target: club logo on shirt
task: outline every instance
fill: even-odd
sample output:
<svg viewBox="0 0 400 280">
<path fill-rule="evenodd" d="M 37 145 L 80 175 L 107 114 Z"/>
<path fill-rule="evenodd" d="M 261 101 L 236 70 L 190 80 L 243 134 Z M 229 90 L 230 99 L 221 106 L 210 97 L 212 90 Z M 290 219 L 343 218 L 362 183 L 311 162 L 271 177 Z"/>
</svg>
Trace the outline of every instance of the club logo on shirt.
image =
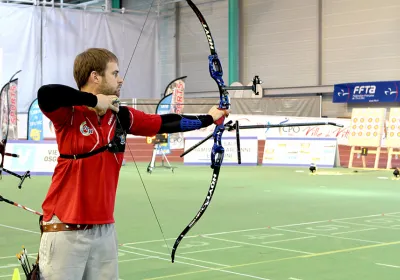
<svg viewBox="0 0 400 280">
<path fill-rule="evenodd" d="M 84 136 L 88 136 L 92 134 L 93 134 L 93 129 L 90 128 L 86 123 L 86 121 L 85 121 L 81 123 L 80 127 L 80 131 Z"/>
</svg>

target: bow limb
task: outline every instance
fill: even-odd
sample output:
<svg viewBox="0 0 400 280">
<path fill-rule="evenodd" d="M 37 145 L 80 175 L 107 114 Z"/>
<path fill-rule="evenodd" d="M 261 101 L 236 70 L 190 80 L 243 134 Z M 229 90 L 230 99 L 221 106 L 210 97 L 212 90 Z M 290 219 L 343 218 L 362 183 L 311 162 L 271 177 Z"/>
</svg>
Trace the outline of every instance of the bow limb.
<svg viewBox="0 0 400 280">
<path fill-rule="evenodd" d="M 216 187 L 219 176 L 220 168 L 222 164 L 224 155 L 224 149 L 222 145 L 222 135 L 225 130 L 224 122 L 226 117 L 223 117 L 215 122 L 215 128 L 212 136 L 214 140 L 211 155 L 211 167 L 213 170 L 211 181 L 207 195 L 199 211 L 192 220 L 181 233 L 176 240 L 173 246 L 171 256 L 172 263 L 174 262 L 176 251 L 182 239 L 199 220 L 210 204 Z M 210 51 L 210 55 L 208 56 L 209 62 L 209 69 L 210 75 L 217 84 L 220 95 L 220 101 L 218 109 L 222 110 L 226 110 L 230 109 L 230 103 L 229 94 L 225 88 L 225 85 L 223 79 L 223 71 L 222 66 L 217 54 L 214 41 L 209 27 L 205 19 L 195 4 L 191 0 L 187 0 L 187 2 L 197 16 L 202 26 L 206 36 Z"/>
</svg>

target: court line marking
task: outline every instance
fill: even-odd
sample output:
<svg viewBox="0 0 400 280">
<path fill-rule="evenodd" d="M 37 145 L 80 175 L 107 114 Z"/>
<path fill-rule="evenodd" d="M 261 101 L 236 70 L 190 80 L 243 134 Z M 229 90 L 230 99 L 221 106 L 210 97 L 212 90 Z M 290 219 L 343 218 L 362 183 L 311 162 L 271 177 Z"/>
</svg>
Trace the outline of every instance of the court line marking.
<svg viewBox="0 0 400 280">
<path fill-rule="evenodd" d="M 11 277 L 14 275 L 0 275 L 0 278 Z"/>
<path fill-rule="evenodd" d="M 228 246 L 230 247 L 225 247 L 210 249 L 200 250 L 196 251 L 192 251 L 180 253 L 181 255 L 186 254 L 190 254 L 204 252 L 214 251 L 230 249 L 243 247 L 241 246 Z"/>
<path fill-rule="evenodd" d="M 16 227 L 10 226 L 4 224 L 0 224 L 0 226 L 12 229 L 23 231 L 37 234 L 40 234 L 40 232 L 37 232 L 29 230 Z"/>
<path fill-rule="evenodd" d="M 400 214 L 396 212 L 394 213 L 395 214 L 391 213 L 384 214 L 392 217 L 395 217 L 400 218 Z"/>
<path fill-rule="evenodd" d="M 247 277 L 262 280 L 271 280 L 269 279 L 247 274 L 240 273 L 227 270 L 226 270 L 223 268 L 214 268 L 196 264 L 179 261 L 176 260 L 173 262 L 178 263 L 193 266 L 194 266 L 207 269 L 207 271 L 218 271 L 230 274 L 232 274 Z M 148 255 L 120 249 L 120 251 L 128 253 L 134 254 L 151 257 L 157 259 L 166 261 L 171 262 L 171 260 L 169 259 L 164 258 L 156 256 L 152 256 Z M 165 254 L 163 253 L 158 253 L 161 254 Z"/>
<path fill-rule="evenodd" d="M 223 269 L 243 267 L 255 265 L 262 264 L 277 262 L 289 260 L 300 259 L 304 259 L 340 253 L 349 252 L 379 247 L 395 245 L 400 244 L 400 241 L 396 241 L 394 242 L 389 242 L 385 243 L 368 245 L 343 249 L 312 254 L 313 255 L 302 255 L 296 256 L 277 259 L 268 260 L 241 264 L 229 266 Z M 158 277 L 144 279 L 147 280 L 164 279 L 169 278 L 192 274 L 202 273 L 204 272 L 208 272 L 211 270 L 200 270 L 196 271 L 188 272 L 183 273 L 167 275 Z M 218 269 L 212 269 L 215 270 L 220 270 Z"/>
<path fill-rule="evenodd" d="M 369 224 L 363 224 L 350 222 L 338 221 L 336 222 L 340 223 L 341 223 L 353 225 L 365 226 L 369 227 L 373 226 L 378 228 L 387 229 L 396 230 L 400 230 L 400 228 L 396 228 L 390 227 L 381 226 L 378 224 L 376 224 L 372 223 L 368 225 Z M 335 222 L 337 221 L 335 220 L 331 220 L 334 222 Z M 398 226 L 400 227 L 400 223 Z"/>
<path fill-rule="evenodd" d="M 14 258 L 17 259 L 16 255 L 12 256 L 0 257 L 0 259 Z M 27 255 L 30 257 L 33 256 L 37 256 L 37 254 L 32 253 Z"/>
<path fill-rule="evenodd" d="M 119 260 L 118 263 L 120 263 L 132 261 L 143 260 L 147 259 L 151 259 L 155 258 L 150 256 L 148 257 L 144 257 L 131 259 L 123 260 Z"/>
<path fill-rule="evenodd" d="M 280 228 L 271 228 L 274 230 L 285 231 L 289 232 L 300 233 L 310 235 L 321 236 L 333 238 L 344 239 L 356 241 L 359 241 L 368 243 L 381 244 L 385 242 L 376 241 L 361 239 L 345 237 L 331 235 L 315 233 L 305 232 L 301 231 L 284 229 Z"/>
<path fill-rule="evenodd" d="M 290 277 L 289 280 L 302 280 L 302 279 Z"/>
<path fill-rule="evenodd" d="M 361 218 L 376 217 L 382 216 L 382 214 L 374 214 L 372 215 L 357 216 L 351 217 L 341 218 L 329 220 L 314 221 L 292 224 L 274 226 L 270 226 L 257 228 L 238 230 L 219 232 L 213 233 L 209 233 L 194 235 L 185 236 L 185 239 L 194 238 L 204 235 L 210 236 L 217 235 L 236 233 L 242 232 L 255 231 L 268 229 L 274 227 L 274 228 L 287 227 L 293 226 L 304 225 L 320 223 L 329 222 L 334 220 L 337 221 L 344 220 Z M 157 242 L 164 242 L 164 240 L 165 239 L 156 239 L 154 240 L 141 241 L 133 242 L 122 243 L 122 245 L 130 245 L 141 244 Z M 385 215 L 393 214 L 397 214 L 400 213 L 400 212 L 391 212 L 389 213 L 385 213 Z M 175 237 L 173 238 L 166 238 L 165 240 L 174 240 L 177 238 Z"/>
<path fill-rule="evenodd" d="M 125 247 L 132 249 L 146 252 L 151 253 L 159 254 L 163 255 L 167 255 L 169 256 L 170 254 L 159 252 L 151 250 L 135 247 L 127 245 L 122 246 Z M 230 266 L 229 265 L 216 263 L 217 262 L 212 262 L 200 260 L 192 258 L 184 257 L 180 257 L 180 258 L 194 261 L 199 262 L 201 262 L 216 265 L 226 267 Z"/>
<path fill-rule="evenodd" d="M 317 237 L 315 236 L 305 236 L 303 237 L 293 238 L 289 239 L 279 240 L 274 241 L 262 242 L 260 243 L 265 244 L 275 243 L 286 242 L 295 240 L 299 240 L 313 238 Z"/>
<path fill-rule="evenodd" d="M 369 228 L 365 229 L 361 229 L 357 230 L 349 231 L 344 232 L 332 233 L 332 235 L 337 235 L 351 233 L 364 231 L 377 230 L 377 228 Z"/>
<path fill-rule="evenodd" d="M 389 267 L 394 268 L 400 268 L 400 266 L 392 265 L 389 264 L 375 263 L 377 265 Z"/>
<path fill-rule="evenodd" d="M 243 242 L 241 241 L 231 240 L 219 238 L 204 236 L 203 237 L 207 238 L 221 241 L 234 243 L 239 244 L 254 246 L 267 248 L 280 250 L 283 251 L 287 251 L 299 253 L 304 254 L 308 254 L 310 255 L 314 253 L 308 252 L 295 250 L 283 248 L 276 247 L 272 246 L 268 246 L 254 243 Z"/>
<path fill-rule="evenodd" d="M 382 214 L 375 214 L 371 215 L 358 216 L 342 218 L 327 220 L 315 221 L 300 223 L 283 225 L 273 226 L 274 227 L 286 227 L 311 224 L 329 222 L 334 220 L 337 221 L 344 220 L 361 218 L 374 217 L 382 216 Z M 266 227 L 264 227 L 248 229 L 237 230 L 221 232 L 201 234 L 198 235 L 186 236 L 185 239 L 198 237 L 202 235 L 209 235 L 207 236 L 215 235 L 228 234 L 242 232 L 253 231 L 264 230 L 270 228 L 270 226 Z M 165 239 L 160 239 L 156 240 L 152 240 L 142 241 L 135 242 L 123 243 L 123 245 L 129 245 L 149 243 L 156 242 L 164 242 L 164 240 Z M 37 232 L 29 230 L 16 227 L 8 226 L 0 223 L 0 227 L 1 226 L 12 229 L 38 234 L 40 234 L 39 230 L 38 232 Z M 385 213 L 385 215 L 389 215 L 400 214 L 400 212 L 388 212 L 390 213 Z M 166 238 L 165 240 L 174 240 L 177 238 L 175 237 L 173 238 Z"/>
<path fill-rule="evenodd" d="M 13 268 L 19 267 L 22 265 L 20 264 L 6 264 L 8 265 L 0 266 L 0 269 Z"/>
</svg>

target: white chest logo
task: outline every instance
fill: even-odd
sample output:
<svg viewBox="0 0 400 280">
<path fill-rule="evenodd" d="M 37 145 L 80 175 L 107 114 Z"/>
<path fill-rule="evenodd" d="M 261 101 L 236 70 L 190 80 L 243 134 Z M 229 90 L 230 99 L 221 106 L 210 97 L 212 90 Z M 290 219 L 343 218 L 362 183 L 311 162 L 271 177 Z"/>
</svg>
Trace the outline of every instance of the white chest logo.
<svg viewBox="0 0 400 280">
<path fill-rule="evenodd" d="M 86 121 L 85 121 L 81 123 L 80 127 L 80 131 L 84 136 L 88 136 L 92 134 L 93 134 L 93 129 L 89 127 L 86 123 Z"/>
</svg>

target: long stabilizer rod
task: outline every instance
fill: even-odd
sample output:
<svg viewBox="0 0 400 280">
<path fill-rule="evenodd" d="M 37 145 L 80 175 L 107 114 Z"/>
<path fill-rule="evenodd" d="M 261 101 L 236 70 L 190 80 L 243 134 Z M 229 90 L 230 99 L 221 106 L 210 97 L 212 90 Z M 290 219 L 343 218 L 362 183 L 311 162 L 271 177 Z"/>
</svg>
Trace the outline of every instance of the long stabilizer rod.
<svg viewBox="0 0 400 280">
<path fill-rule="evenodd" d="M 315 126 L 330 125 L 339 127 L 343 127 L 343 125 L 332 122 L 310 122 L 308 123 L 288 123 L 278 124 L 256 125 L 239 125 L 239 130 L 244 129 L 256 129 L 275 128 L 286 127 L 307 126 Z M 190 152 L 205 142 L 209 139 L 213 137 L 213 133 L 211 133 L 205 138 L 196 144 L 191 147 L 179 156 L 183 157 Z M 232 126 L 232 121 L 230 121 L 225 124 L 225 130 L 231 131 L 236 130 L 236 128 L 238 124 L 238 122 L 237 122 L 233 125 Z"/>
<path fill-rule="evenodd" d="M 2 201 L 15 206 L 23 209 L 37 215 L 41 216 L 43 214 L 39 212 L 22 205 L 7 199 L 0 195 L 0 202 Z"/>
</svg>

